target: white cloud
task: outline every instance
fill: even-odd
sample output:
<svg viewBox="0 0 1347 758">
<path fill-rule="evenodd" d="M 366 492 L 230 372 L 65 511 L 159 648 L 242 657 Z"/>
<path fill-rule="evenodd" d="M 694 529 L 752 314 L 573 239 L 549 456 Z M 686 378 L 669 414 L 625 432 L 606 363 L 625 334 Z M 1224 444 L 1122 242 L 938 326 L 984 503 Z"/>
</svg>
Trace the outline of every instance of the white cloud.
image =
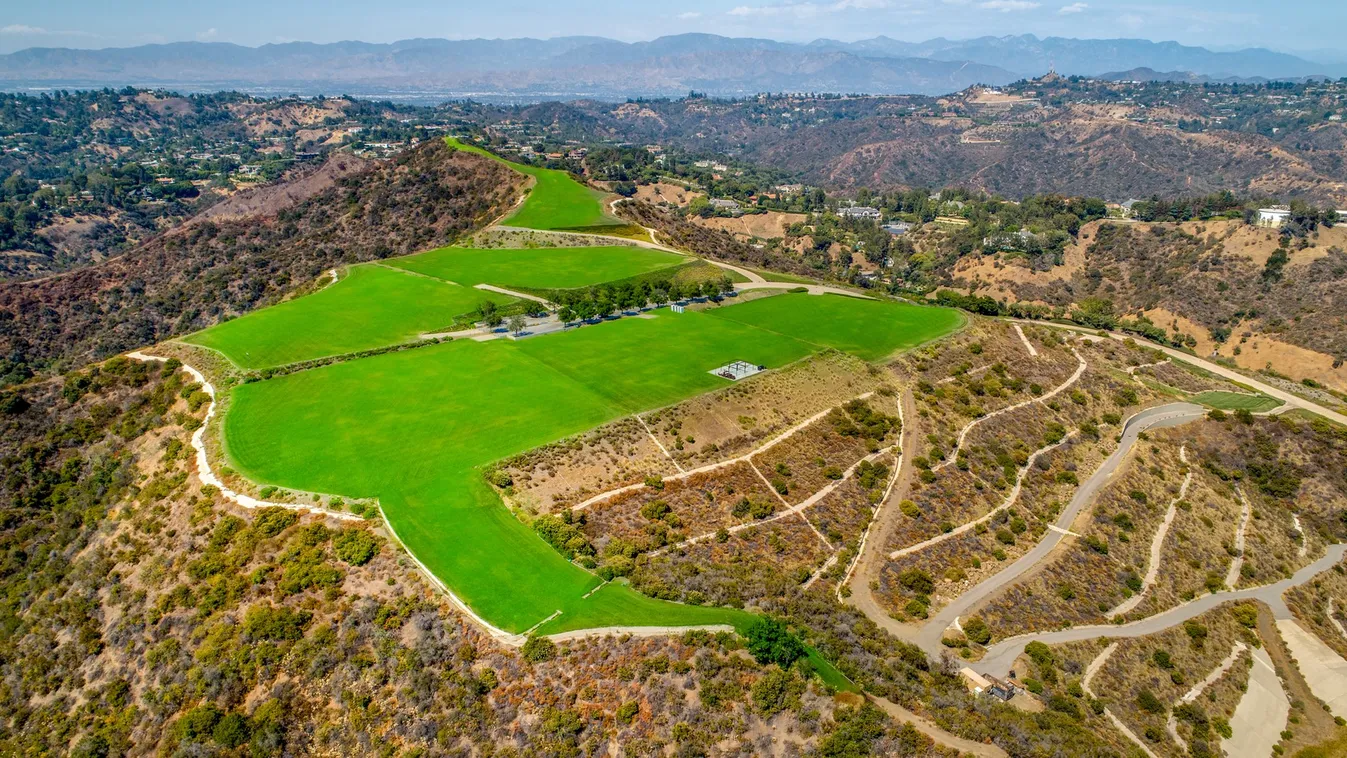
<svg viewBox="0 0 1347 758">
<path fill-rule="evenodd" d="M 695 19 L 701 17 L 702 13 L 695 11 L 688 11 L 677 15 L 677 18 L 683 20 L 688 20 Z"/>
<path fill-rule="evenodd" d="M 218 30 L 213 27 L 196 34 L 196 39 L 199 41 L 207 41 L 214 40 L 218 35 Z"/>
<path fill-rule="evenodd" d="M 988 10 L 998 10 L 1004 13 L 1024 11 L 1032 10 L 1040 7 L 1040 3 L 1027 0 L 987 0 L 979 4 L 979 7 Z"/>
<path fill-rule="evenodd" d="M 1074 14 L 1081 13 L 1089 7 L 1087 3 L 1081 2 L 1076 2 L 1069 5 L 1063 6 L 1059 9 L 1058 14 L 1063 15 Z"/>
<path fill-rule="evenodd" d="M 0 28 L 0 34 L 18 36 L 58 36 L 96 38 L 101 36 L 90 32 L 75 30 L 50 30 L 43 27 L 20 24 L 10 24 Z"/>
</svg>

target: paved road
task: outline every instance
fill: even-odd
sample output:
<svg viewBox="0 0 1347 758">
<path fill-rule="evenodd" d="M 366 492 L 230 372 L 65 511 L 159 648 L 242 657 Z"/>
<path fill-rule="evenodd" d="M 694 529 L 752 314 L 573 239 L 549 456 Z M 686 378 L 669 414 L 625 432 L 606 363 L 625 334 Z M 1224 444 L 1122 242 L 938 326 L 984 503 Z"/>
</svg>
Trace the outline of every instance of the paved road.
<svg viewBox="0 0 1347 758">
<path fill-rule="evenodd" d="M 1276 625 L 1290 654 L 1296 661 L 1300 671 L 1313 693 L 1327 705 L 1334 716 L 1347 718 L 1347 661 L 1317 636 L 1303 627 L 1294 618 L 1279 618 Z"/>
<path fill-rule="evenodd" d="M 999 642 L 989 648 L 986 655 L 981 661 L 969 665 L 977 671 L 1004 677 L 1027 643 L 1036 640 L 1050 645 L 1096 638 L 1129 638 L 1153 634 L 1195 617 L 1224 603 L 1245 600 L 1258 600 L 1270 606 L 1281 627 L 1281 621 L 1293 618 L 1282 597 L 1285 591 L 1309 581 L 1319 574 L 1331 569 L 1347 554 L 1347 543 L 1328 546 L 1325 556 L 1296 572 L 1293 577 L 1276 583 L 1237 591 L 1208 594 L 1165 612 L 1123 625 L 1099 625 L 1076 627 L 1053 632 L 1022 635 Z"/>
<path fill-rule="evenodd" d="M 1072 500 L 1059 516 L 1054 525 L 1061 530 L 1069 530 L 1080 511 L 1093 501 L 1098 491 L 1114 474 L 1142 432 L 1152 428 L 1175 426 L 1203 417 L 1207 410 L 1191 403 L 1174 403 L 1141 411 L 1126 421 L 1119 446 L 1084 484 L 1078 488 Z M 954 621 L 984 600 L 1014 582 L 1045 558 L 1067 536 L 1061 531 L 1049 529 L 1036 547 L 1009 566 L 961 595 L 922 626 L 916 637 L 916 643 L 934 658 L 939 658 L 943 647 L 941 640 L 945 631 Z"/>
<path fill-rule="evenodd" d="M 1133 335 L 1126 335 L 1118 333 L 1108 333 L 1115 340 L 1133 339 L 1137 342 L 1160 351 L 1172 358 L 1195 366 L 1227 379 L 1250 386 L 1265 394 L 1278 399 L 1291 406 L 1308 410 L 1343 425 L 1347 425 L 1347 415 L 1327 408 L 1311 401 L 1262 382 L 1255 378 L 1224 366 L 1167 346 L 1156 344 Z M 1013 322 L 1025 324 L 1032 324 L 1097 335 L 1099 331 L 1048 322 L 1013 319 L 1007 319 Z"/>
<path fill-rule="evenodd" d="M 1221 739 L 1222 750 L 1228 758 L 1266 758 L 1273 755 L 1273 746 L 1281 740 L 1280 734 L 1288 720 L 1289 702 L 1273 664 L 1264 647 L 1253 650 L 1253 662 L 1246 691 L 1241 698 L 1229 723 L 1232 730 L 1232 739 Z"/>
</svg>

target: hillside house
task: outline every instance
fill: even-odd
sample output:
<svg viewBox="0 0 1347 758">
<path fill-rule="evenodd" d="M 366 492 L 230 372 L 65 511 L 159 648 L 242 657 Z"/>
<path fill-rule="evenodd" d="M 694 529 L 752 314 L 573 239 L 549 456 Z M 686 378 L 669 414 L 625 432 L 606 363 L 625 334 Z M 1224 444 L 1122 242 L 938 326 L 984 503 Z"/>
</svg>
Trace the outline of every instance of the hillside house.
<svg viewBox="0 0 1347 758">
<path fill-rule="evenodd" d="M 1271 228 L 1278 228 L 1285 224 L 1290 216 L 1290 212 L 1289 207 L 1283 206 L 1274 206 L 1267 208 L 1262 208 L 1258 209 L 1256 222 L 1257 226 Z"/>
<path fill-rule="evenodd" d="M 881 212 L 876 208 L 865 206 L 850 206 L 852 207 L 840 208 L 837 213 L 839 217 L 845 218 L 860 219 L 878 222 L 882 217 Z"/>
<path fill-rule="evenodd" d="M 901 236 L 908 233 L 911 229 L 912 225 L 906 222 L 891 222 L 882 227 L 885 231 L 894 236 Z"/>
<path fill-rule="evenodd" d="M 738 202 L 732 199 L 718 198 L 709 199 L 709 204 L 713 209 L 730 213 L 734 215 L 740 215 L 742 210 Z"/>
</svg>

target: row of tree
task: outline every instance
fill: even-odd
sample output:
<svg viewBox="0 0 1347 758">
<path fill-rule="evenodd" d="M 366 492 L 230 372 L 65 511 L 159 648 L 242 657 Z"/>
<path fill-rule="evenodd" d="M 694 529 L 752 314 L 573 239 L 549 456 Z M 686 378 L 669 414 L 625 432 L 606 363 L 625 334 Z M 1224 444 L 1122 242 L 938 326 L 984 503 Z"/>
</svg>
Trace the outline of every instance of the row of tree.
<svg viewBox="0 0 1347 758">
<path fill-rule="evenodd" d="M 553 296 L 559 308 L 558 315 L 565 322 L 610 316 L 619 311 L 636 310 L 648 306 L 659 306 L 667 303 L 700 297 L 717 299 L 724 295 L 734 291 L 733 281 L 727 276 L 718 279 L 695 282 L 679 282 L 664 280 L 622 283 L 615 285 L 605 285 L 580 290 L 562 291 Z"/>
</svg>

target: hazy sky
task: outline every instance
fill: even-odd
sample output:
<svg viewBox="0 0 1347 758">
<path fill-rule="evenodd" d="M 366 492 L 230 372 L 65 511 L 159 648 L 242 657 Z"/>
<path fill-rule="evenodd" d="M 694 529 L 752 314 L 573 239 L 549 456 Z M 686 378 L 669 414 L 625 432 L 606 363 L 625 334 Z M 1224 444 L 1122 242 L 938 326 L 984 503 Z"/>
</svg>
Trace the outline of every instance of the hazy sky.
<svg viewBox="0 0 1347 758">
<path fill-rule="evenodd" d="M 1025 33 L 1093 38 L 1135 37 L 1214 47 L 1261 46 L 1290 51 L 1320 50 L 1323 57 L 1347 58 L 1347 3 L 1342 0 L 1132 0 L 685 0 L 680 2 L 529 0 L 462 1 L 458 0 L 235 0 L 207 3 L 178 0 L 51 0 L 24 3 L 10 0 L 0 12 L 0 53 L 32 47 L 110 47 L 185 40 L 226 41 L 252 46 L 294 40 L 324 42 L 351 39 L 382 43 L 411 37 L 549 37 L 587 33 L 631 41 L 688 31 L 804 41 L 822 36 L 851 41 L 881 34 L 911 42 L 939 36 L 954 38 Z"/>
</svg>

